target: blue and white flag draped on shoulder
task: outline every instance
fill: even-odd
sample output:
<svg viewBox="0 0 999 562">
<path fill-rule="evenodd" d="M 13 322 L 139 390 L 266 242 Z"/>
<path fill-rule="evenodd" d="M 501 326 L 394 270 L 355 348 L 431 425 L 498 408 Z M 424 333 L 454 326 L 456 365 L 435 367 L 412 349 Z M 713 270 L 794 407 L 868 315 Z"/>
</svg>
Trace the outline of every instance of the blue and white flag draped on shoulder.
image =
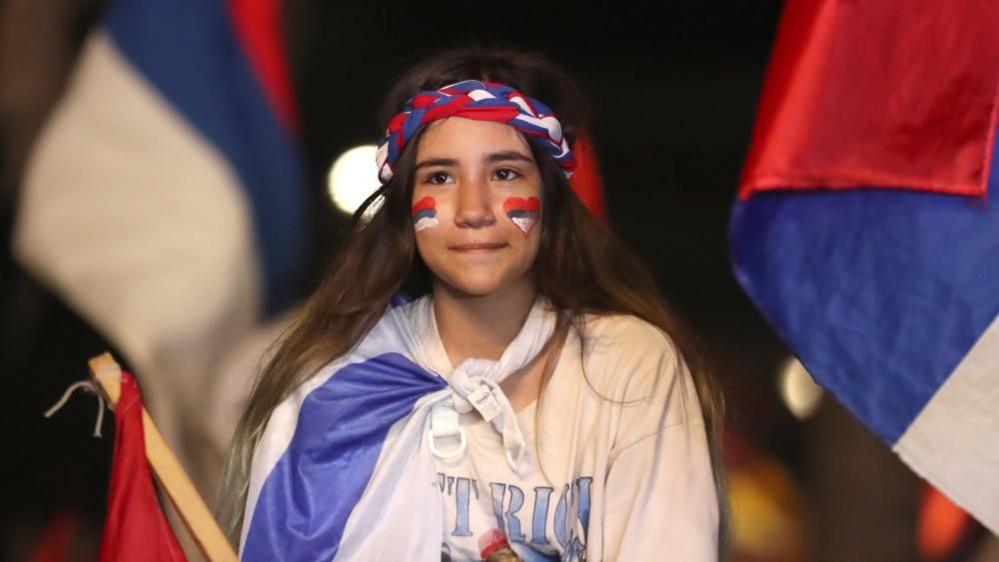
<svg viewBox="0 0 999 562">
<path fill-rule="evenodd" d="M 435 456 L 462 455 L 465 437 L 456 415 L 477 409 L 502 436 L 508 462 L 516 471 L 524 458 L 526 444 L 511 406 L 497 384 L 530 363 L 553 335 L 557 315 L 541 300 L 535 303 L 523 327 L 499 360 L 468 359 L 453 369 L 438 334 L 431 297 L 424 297 L 414 302 L 390 308 L 369 334 L 347 355 L 324 367 L 276 408 L 255 451 L 241 541 L 242 561 L 423 561 L 439 559 L 443 534 L 442 502 L 436 486 Z"/>
</svg>

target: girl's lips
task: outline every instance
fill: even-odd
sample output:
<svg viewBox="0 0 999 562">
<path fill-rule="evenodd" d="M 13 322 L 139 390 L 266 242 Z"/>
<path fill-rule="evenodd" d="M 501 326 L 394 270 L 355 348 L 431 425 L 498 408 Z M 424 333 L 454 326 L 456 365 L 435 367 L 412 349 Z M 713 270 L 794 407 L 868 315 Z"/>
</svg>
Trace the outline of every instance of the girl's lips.
<svg viewBox="0 0 999 562">
<path fill-rule="evenodd" d="M 449 247 L 452 251 L 465 252 L 488 251 L 501 249 L 507 245 L 504 243 L 471 243 L 469 244 L 463 244 Z"/>
</svg>

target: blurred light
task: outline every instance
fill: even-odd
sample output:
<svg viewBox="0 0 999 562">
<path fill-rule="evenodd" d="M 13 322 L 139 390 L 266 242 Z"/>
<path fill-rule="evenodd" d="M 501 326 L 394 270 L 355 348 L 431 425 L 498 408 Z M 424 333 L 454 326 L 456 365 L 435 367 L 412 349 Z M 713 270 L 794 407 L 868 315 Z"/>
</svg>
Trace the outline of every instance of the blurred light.
<svg viewBox="0 0 999 562">
<path fill-rule="evenodd" d="M 808 560 L 806 543 L 803 539 L 805 515 L 801 494 L 789 470 L 774 459 L 757 450 L 751 450 L 741 462 L 730 467 L 726 476 L 731 507 L 733 560 L 746 560 L 774 562 L 784 562 Z"/>
<path fill-rule="evenodd" d="M 779 393 L 786 406 L 794 416 L 800 420 L 806 419 L 813 415 L 820 404 L 823 394 L 822 388 L 816 384 L 809 373 L 797 358 L 791 357 L 783 365 L 778 377 L 778 387 Z"/>
<path fill-rule="evenodd" d="M 328 189 L 330 197 L 337 208 L 349 214 L 353 214 L 360 205 L 380 186 L 375 156 L 377 148 L 373 145 L 365 145 L 349 149 L 338 157 L 331 168 L 328 177 Z"/>
<path fill-rule="evenodd" d="M 937 489 L 925 483 L 923 491 L 917 535 L 918 546 L 923 560 L 934 561 L 953 559 L 961 552 L 962 546 L 966 545 L 968 537 L 976 525 L 970 515 L 965 512 Z"/>
</svg>

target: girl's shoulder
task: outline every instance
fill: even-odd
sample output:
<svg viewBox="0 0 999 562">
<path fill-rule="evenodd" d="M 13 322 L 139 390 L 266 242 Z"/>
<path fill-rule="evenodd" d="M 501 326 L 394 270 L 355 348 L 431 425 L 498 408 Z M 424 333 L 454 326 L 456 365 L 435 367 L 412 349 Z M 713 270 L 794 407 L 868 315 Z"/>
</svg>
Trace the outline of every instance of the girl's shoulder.
<svg viewBox="0 0 999 562">
<path fill-rule="evenodd" d="M 627 400 L 646 395 L 658 388 L 669 387 L 677 380 L 690 378 L 682 355 L 671 337 L 658 327 L 633 315 L 621 314 L 605 315 L 587 315 L 581 324 L 581 331 L 575 335 L 586 376 L 597 390 L 619 399 Z"/>
<path fill-rule="evenodd" d="M 679 353 L 671 337 L 658 327 L 642 319 L 630 314 L 586 314 L 581 325 L 582 333 L 578 335 L 583 342 L 588 356 L 609 358 L 618 361 L 630 361 L 646 359 L 652 357 L 675 356 Z"/>
</svg>

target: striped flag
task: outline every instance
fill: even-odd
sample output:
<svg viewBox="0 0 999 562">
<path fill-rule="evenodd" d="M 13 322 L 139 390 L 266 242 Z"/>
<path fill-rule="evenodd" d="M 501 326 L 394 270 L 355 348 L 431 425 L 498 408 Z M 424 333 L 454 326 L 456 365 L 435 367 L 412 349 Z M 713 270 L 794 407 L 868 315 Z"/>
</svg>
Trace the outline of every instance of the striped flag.
<svg viewBox="0 0 999 562">
<path fill-rule="evenodd" d="M 170 441 L 192 426 L 202 433 L 218 397 L 236 393 L 219 387 L 221 365 L 234 362 L 228 355 L 297 296 L 306 256 L 306 201 L 296 137 L 297 121 L 281 31 L 279 0 L 116 0 L 87 39 L 67 91 L 40 137 L 28 165 L 15 232 L 15 253 L 20 262 L 120 349 L 136 372 L 142 373 L 147 402 Z"/>
<path fill-rule="evenodd" d="M 731 247 L 737 279 L 768 320 L 815 377 L 918 472 L 995 532 L 999 532 L 999 275 L 999 171 L 995 139 L 999 85 L 999 7 L 985 0 L 849 2 L 838 0 L 803 0 L 786 4 L 759 111 L 755 134 L 731 222 Z"/>
</svg>

